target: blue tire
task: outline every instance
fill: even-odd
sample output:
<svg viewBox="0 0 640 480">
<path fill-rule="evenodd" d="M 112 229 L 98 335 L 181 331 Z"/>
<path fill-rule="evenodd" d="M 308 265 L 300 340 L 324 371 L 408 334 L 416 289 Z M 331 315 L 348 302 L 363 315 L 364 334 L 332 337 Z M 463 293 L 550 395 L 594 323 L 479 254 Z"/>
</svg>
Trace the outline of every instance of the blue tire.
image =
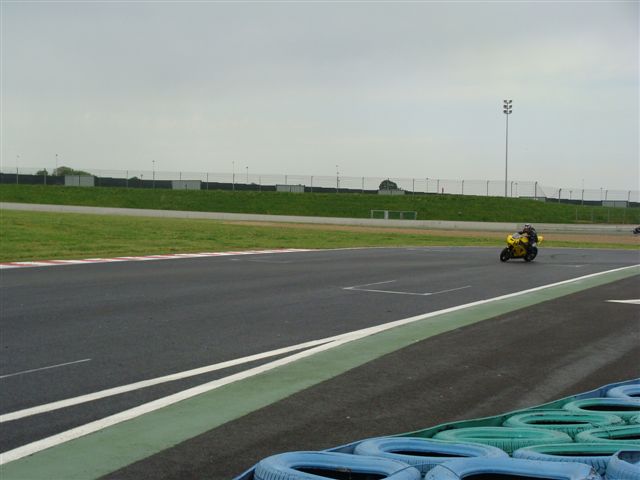
<svg viewBox="0 0 640 480">
<path fill-rule="evenodd" d="M 572 443 L 571 437 L 565 433 L 549 430 L 530 428 L 490 427 L 470 427 L 464 428 L 445 430 L 437 433 L 434 437 L 436 439 L 460 442 L 465 442 L 480 443 L 493 446 L 501 449 L 510 454 L 517 449 L 533 445 L 556 443 Z"/>
<path fill-rule="evenodd" d="M 599 474 L 604 475 L 608 464 L 614 454 L 621 450 L 636 450 L 638 446 L 631 444 L 623 444 L 608 442 L 602 442 L 600 443 L 581 443 L 540 445 L 522 448 L 513 453 L 513 458 L 518 458 L 531 460 L 557 462 L 581 463 L 589 465 Z"/>
<path fill-rule="evenodd" d="M 630 399 L 636 398 L 636 399 L 640 398 L 640 383 L 636 383 L 638 384 L 633 384 L 616 387 L 609 389 L 606 393 L 606 397 L 613 398 L 625 398 Z"/>
<path fill-rule="evenodd" d="M 587 465 L 576 463 L 557 463 L 508 458 L 504 459 L 481 458 L 476 458 L 451 461 L 436 467 L 426 474 L 425 480 L 457 480 L 477 476 L 483 478 L 491 478 L 491 474 L 508 477 L 543 478 L 547 480 L 601 480 L 601 476 Z"/>
<path fill-rule="evenodd" d="M 534 410 L 513 415 L 506 420 L 502 425 L 506 427 L 522 427 L 539 428 L 560 431 L 568 434 L 573 438 L 579 432 L 596 428 L 604 427 L 625 425 L 625 421 L 617 415 L 598 412 L 574 412 L 567 410 Z"/>
<path fill-rule="evenodd" d="M 630 451 L 623 450 L 612 457 L 607 468 L 607 478 L 613 480 L 640 480 L 640 450 Z"/>
<path fill-rule="evenodd" d="M 504 451 L 492 446 L 477 444 L 455 443 L 427 438 L 409 437 L 384 437 L 366 440 L 356 446 L 354 453 L 358 455 L 364 455 L 388 458 L 403 462 L 417 468 L 423 475 L 439 464 L 462 457 L 489 457 L 494 458 L 509 457 Z"/>
<path fill-rule="evenodd" d="M 393 480 L 420 480 L 422 476 L 418 470 L 402 462 L 385 458 L 362 456 L 332 452 L 290 452 L 269 457 L 260 461 L 256 466 L 254 474 L 254 480 L 318 480 L 318 478 L 337 478 L 334 474 L 340 474 L 344 476 L 345 472 L 350 472 L 372 477 Z"/>
<path fill-rule="evenodd" d="M 618 416 L 627 422 L 633 417 L 640 414 L 640 399 L 630 398 L 584 398 L 586 399 L 575 400 L 564 405 L 563 409 L 576 412 L 597 412 L 613 414 Z"/>
</svg>

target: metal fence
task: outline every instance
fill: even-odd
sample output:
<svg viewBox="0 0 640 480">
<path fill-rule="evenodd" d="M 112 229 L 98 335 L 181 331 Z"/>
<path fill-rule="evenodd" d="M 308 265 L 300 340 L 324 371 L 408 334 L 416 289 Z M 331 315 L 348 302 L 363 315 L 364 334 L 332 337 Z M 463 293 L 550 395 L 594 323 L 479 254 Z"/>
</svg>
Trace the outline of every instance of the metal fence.
<svg viewBox="0 0 640 480">
<path fill-rule="evenodd" d="M 419 178 L 402 178 L 331 176 L 250 173 L 247 169 L 243 172 L 220 173 L 179 171 L 160 171 L 133 169 L 129 170 L 111 170 L 87 168 L 79 169 L 96 176 L 95 186 L 118 186 L 132 188 L 171 188 L 171 180 L 198 180 L 202 182 L 202 189 L 261 190 L 276 190 L 276 185 L 303 185 L 306 192 L 369 193 L 376 193 L 383 181 L 388 180 L 394 183 L 408 194 L 446 194 L 503 197 L 505 193 L 505 182 L 501 180 L 479 180 L 467 179 L 457 180 L 427 177 Z M 519 181 L 514 180 L 507 183 L 507 196 L 514 198 L 531 198 L 549 201 L 578 204 L 585 203 L 601 205 L 614 202 L 616 206 L 638 206 L 640 201 L 640 190 L 587 189 L 575 187 L 559 187 L 542 184 L 536 181 Z M 42 169 L 21 167 L 14 169 L 0 169 L 0 183 L 19 183 L 59 185 L 64 183 L 64 177 L 45 174 Z"/>
</svg>

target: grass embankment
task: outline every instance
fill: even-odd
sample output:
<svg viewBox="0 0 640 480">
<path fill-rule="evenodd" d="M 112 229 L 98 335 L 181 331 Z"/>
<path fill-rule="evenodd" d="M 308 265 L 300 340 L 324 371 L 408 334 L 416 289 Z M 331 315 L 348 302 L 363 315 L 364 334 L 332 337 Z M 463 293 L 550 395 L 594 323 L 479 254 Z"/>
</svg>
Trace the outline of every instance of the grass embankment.
<svg viewBox="0 0 640 480">
<path fill-rule="evenodd" d="M 363 246 L 436 245 L 468 244 L 469 239 L 458 239 L 450 237 L 426 237 L 420 234 L 370 233 L 365 234 L 355 231 L 338 231 L 276 226 L 246 226 L 206 220 L 108 216 L 9 211 L 3 210 L 0 216 L 0 257 L 1 261 L 124 255 L 151 254 L 272 248 L 333 248 Z M 494 239 L 477 239 L 475 244 L 490 245 L 495 243 Z"/>
<path fill-rule="evenodd" d="M 157 189 L 133 189 L 100 187 L 86 188 L 50 186 L 10 185 L 0 185 L 0 201 L 12 202 L 155 209 L 216 212 L 360 218 L 369 218 L 371 210 L 416 211 L 418 220 L 446 220 L 491 222 L 578 223 L 625 223 L 640 224 L 640 209 L 634 208 L 620 209 L 540 202 L 532 200 L 491 197 L 429 194 L 425 195 L 384 196 L 368 194 L 332 194 L 310 193 L 300 194 L 268 192 L 236 192 L 216 190 L 184 191 Z"/>
<path fill-rule="evenodd" d="M 262 226 L 242 225 L 206 220 L 108 216 L 13 211 L 3 210 L 0 214 L 0 261 L 25 261 L 43 259 L 70 259 L 127 255 L 140 255 L 271 248 L 332 248 L 386 246 L 423 246 L 438 245 L 459 246 L 468 245 L 501 247 L 504 239 L 481 234 L 476 237 L 466 237 L 416 230 L 404 231 L 347 227 L 340 228 L 292 225 Z M 616 244 L 573 242 L 546 242 L 550 246 L 587 246 L 605 248 L 635 248 Z"/>
</svg>

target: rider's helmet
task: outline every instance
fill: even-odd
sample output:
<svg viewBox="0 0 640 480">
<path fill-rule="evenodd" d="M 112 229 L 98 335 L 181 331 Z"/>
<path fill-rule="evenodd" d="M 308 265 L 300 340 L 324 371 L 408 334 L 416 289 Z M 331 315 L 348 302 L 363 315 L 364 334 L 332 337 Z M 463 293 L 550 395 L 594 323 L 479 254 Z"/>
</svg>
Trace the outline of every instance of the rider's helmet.
<svg viewBox="0 0 640 480">
<path fill-rule="evenodd" d="M 532 229 L 532 225 L 528 223 L 525 223 L 523 229 L 524 232 L 528 232 Z"/>
</svg>

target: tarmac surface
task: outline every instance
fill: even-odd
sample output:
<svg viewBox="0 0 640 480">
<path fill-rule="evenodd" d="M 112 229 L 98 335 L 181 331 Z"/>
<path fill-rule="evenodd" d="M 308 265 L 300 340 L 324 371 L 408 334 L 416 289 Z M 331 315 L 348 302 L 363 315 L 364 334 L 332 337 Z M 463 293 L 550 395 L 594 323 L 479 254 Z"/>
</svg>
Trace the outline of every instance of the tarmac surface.
<svg viewBox="0 0 640 480">
<path fill-rule="evenodd" d="M 111 479 L 159 478 L 164 479 L 207 478 L 215 479 L 232 478 L 267 456 L 288 451 L 326 449 L 365 438 L 414 431 L 447 422 L 495 415 L 536 405 L 596 388 L 609 383 L 640 377 L 640 306 L 606 302 L 611 299 L 640 298 L 638 276 L 627 279 L 567 296 L 433 337 L 397 351 L 310 388 L 105 477 Z"/>
<path fill-rule="evenodd" d="M 0 410 L 2 414 L 84 394 L 364 328 L 638 263 L 638 252 L 546 249 L 532 265 L 517 261 L 499 264 L 495 248 L 428 248 L 340 250 L 230 258 L 189 259 L 173 261 L 70 266 L 2 272 L 2 330 Z M 605 300 L 640 298 L 638 275 L 442 333 L 387 354 L 264 406 L 111 474 L 106 478 L 232 478 L 270 454 L 290 450 L 321 449 L 376 435 L 399 433 L 458 419 L 490 415 L 551 400 L 609 383 L 640 376 L 640 331 L 638 305 L 610 303 Z M 5 423 L 0 438 L 3 451 L 248 368 L 242 365 Z M 74 360 L 89 360 L 40 371 L 39 366 L 65 364 Z M 248 365 L 264 365 L 267 360 L 257 360 Z"/>
</svg>

